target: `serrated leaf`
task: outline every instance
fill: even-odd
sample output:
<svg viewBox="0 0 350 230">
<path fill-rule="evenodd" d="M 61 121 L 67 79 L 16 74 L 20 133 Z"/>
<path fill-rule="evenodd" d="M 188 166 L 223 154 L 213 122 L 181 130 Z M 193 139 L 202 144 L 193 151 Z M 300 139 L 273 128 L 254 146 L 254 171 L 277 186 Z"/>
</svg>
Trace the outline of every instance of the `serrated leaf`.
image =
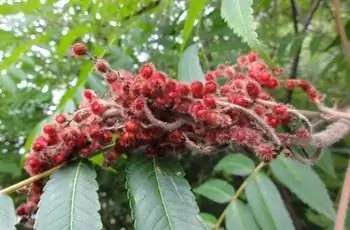
<svg viewBox="0 0 350 230">
<path fill-rule="evenodd" d="M 205 80 L 204 75 L 200 62 L 198 55 L 199 47 L 199 45 L 200 44 L 196 43 L 192 45 L 188 47 L 187 47 L 180 59 L 178 66 L 178 69 L 179 81 L 187 83 L 190 83 L 194 81 L 203 81 Z"/>
<path fill-rule="evenodd" d="M 35 230 L 60 230 L 64 229 L 71 230 L 98 230 L 102 229 L 102 225 L 101 218 L 98 212 L 100 208 L 100 205 L 97 192 L 98 188 L 98 185 L 96 181 L 96 171 L 83 162 L 79 162 L 60 169 L 53 174 L 50 179 L 44 187 L 44 192 L 39 203 L 39 209 L 37 213 L 35 225 Z"/>
<path fill-rule="evenodd" d="M 265 61 L 271 66 L 276 66 L 274 64 L 265 50 L 266 48 L 259 42 L 258 37 L 256 31 L 256 24 L 253 18 L 253 11 L 252 7 L 253 1 L 251 0 L 222 0 L 221 5 L 221 17 L 225 20 L 228 25 L 233 31 L 233 32 L 244 40 L 252 49 L 256 50 Z"/>
<path fill-rule="evenodd" d="M 57 48 L 57 53 L 62 56 L 68 52 L 69 50 L 69 48 L 76 39 L 86 34 L 89 29 L 91 30 L 91 28 L 87 25 L 80 25 L 70 30 L 69 31 L 69 32 L 60 39 L 60 42 Z"/>
<path fill-rule="evenodd" d="M 211 214 L 207 213 L 200 213 L 200 215 L 203 221 L 203 223 L 205 227 L 205 229 L 210 230 L 212 230 L 217 220 L 217 218 Z"/>
<path fill-rule="evenodd" d="M 319 212 L 329 218 L 334 219 L 336 214 L 331 200 L 326 188 L 322 181 L 313 169 L 309 166 L 301 164 L 285 157 L 281 156 L 270 164 L 270 166 L 274 174 L 284 185 L 301 199 L 305 203 L 315 210 Z"/>
<path fill-rule="evenodd" d="M 234 193 L 234 188 L 227 182 L 223 180 L 217 179 L 211 179 L 202 184 L 198 187 L 194 189 L 194 192 L 203 196 L 209 199 L 218 203 L 225 203 L 229 201 Z"/>
<path fill-rule="evenodd" d="M 16 229 L 15 226 L 17 222 L 16 219 L 16 217 L 14 205 L 12 199 L 7 196 L 0 194 L 0 229 L 3 230 L 14 230 Z"/>
<path fill-rule="evenodd" d="M 134 221 L 135 230 L 145 229 L 160 230 L 201 230 L 205 229 L 199 215 L 199 210 L 196 203 L 188 183 L 184 178 L 183 171 L 174 158 L 156 158 L 152 159 L 144 157 L 136 157 L 131 160 L 127 175 L 127 186 L 129 198 L 132 210 L 132 214 Z"/>
<path fill-rule="evenodd" d="M 202 11 L 205 5 L 207 0 L 197 0 L 195 1 L 190 1 L 189 3 L 189 7 L 188 7 L 186 20 L 184 24 L 183 39 L 183 44 L 181 50 L 184 48 L 193 28 L 195 20 L 198 18 Z"/>
<path fill-rule="evenodd" d="M 253 161 L 249 158 L 246 156 L 242 154 L 230 154 L 224 158 L 214 167 L 214 171 L 223 171 L 228 174 L 244 176 L 249 174 L 253 171 L 255 166 Z"/>
<path fill-rule="evenodd" d="M 225 217 L 225 221 L 226 229 L 229 230 L 259 230 L 259 228 L 255 220 L 252 212 L 249 207 L 239 200 L 236 200 L 236 201 L 230 204 L 227 210 Z"/>
<path fill-rule="evenodd" d="M 276 187 L 270 179 L 262 173 L 260 173 L 255 176 L 248 179 L 246 190 L 246 194 L 249 204 L 258 223 L 262 229 L 275 230 L 281 230 L 279 229 L 288 230 L 295 229 L 292 222 L 291 218 L 284 204 L 280 194 Z"/>
</svg>

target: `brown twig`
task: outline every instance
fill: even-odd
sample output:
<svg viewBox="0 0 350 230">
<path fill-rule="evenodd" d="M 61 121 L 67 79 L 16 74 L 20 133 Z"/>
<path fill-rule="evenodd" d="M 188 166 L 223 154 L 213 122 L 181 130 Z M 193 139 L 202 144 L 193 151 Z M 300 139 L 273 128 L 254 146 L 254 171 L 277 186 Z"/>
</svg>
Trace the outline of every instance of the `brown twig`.
<svg viewBox="0 0 350 230">
<path fill-rule="evenodd" d="M 345 176 L 342 190 L 340 200 L 338 207 L 334 230 L 343 230 L 344 228 L 347 211 L 350 199 L 350 161 L 349 159 L 348 164 L 346 174 Z"/>
<path fill-rule="evenodd" d="M 344 54 L 349 64 L 350 64 L 350 45 L 347 39 L 347 38 L 342 21 L 340 14 L 340 1 L 338 0 L 332 0 L 333 5 L 334 9 L 334 15 L 337 29 L 343 48 Z"/>
</svg>

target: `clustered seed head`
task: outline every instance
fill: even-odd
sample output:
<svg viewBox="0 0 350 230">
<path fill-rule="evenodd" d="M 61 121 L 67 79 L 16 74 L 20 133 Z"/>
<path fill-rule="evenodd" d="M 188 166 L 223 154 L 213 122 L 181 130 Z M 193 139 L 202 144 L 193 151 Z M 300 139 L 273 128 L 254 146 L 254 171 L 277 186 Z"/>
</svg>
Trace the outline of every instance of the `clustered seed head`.
<svg viewBox="0 0 350 230">
<path fill-rule="evenodd" d="M 33 144 L 32 149 L 26 160 L 25 168 L 30 175 L 35 175 L 69 160 L 75 158 L 86 158 L 108 146 L 112 146 L 105 154 L 104 166 L 110 166 L 122 153 L 129 154 L 144 147 L 144 153 L 151 157 L 161 156 L 172 153 L 178 155 L 186 151 L 191 150 L 198 153 L 209 154 L 233 144 L 249 147 L 265 162 L 270 161 L 286 148 L 291 139 L 300 139 L 307 140 L 310 136 L 309 130 L 301 127 L 294 133 L 283 134 L 277 132 L 278 127 L 294 123 L 299 120 L 294 114 L 289 112 L 289 106 L 275 101 L 269 92 L 282 86 L 280 77 L 283 71 L 279 69 L 271 70 L 254 52 L 238 57 L 236 64 L 221 64 L 216 69 L 206 73 L 204 82 L 197 81 L 187 84 L 170 78 L 164 73 L 158 70 L 150 63 L 143 65 L 136 74 L 121 70 L 113 70 L 105 60 L 92 58 L 94 62 L 96 71 L 107 82 L 110 96 L 104 100 L 91 90 L 86 90 L 82 101 L 78 110 L 72 114 L 61 114 L 56 117 L 54 122 L 45 125 L 41 136 L 37 137 Z M 308 83 L 302 80 L 286 80 L 285 84 L 288 89 L 299 87 L 307 93 L 312 101 L 316 101 L 320 98 L 316 90 Z M 17 210 L 19 215 L 28 215 L 34 212 L 38 199 L 37 195 L 41 190 L 33 188 L 28 203 Z M 73 57 L 80 57 L 88 53 L 85 45 L 79 43 L 72 46 Z M 219 78 L 225 78 L 226 82 L 221 85 L 217 82 Z"/>
</svg>

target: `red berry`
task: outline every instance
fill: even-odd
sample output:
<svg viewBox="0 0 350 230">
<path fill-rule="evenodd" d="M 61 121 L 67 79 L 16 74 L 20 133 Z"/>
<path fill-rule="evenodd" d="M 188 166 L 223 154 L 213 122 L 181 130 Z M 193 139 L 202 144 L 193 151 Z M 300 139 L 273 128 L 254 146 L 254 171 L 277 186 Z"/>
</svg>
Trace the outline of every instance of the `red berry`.
<svg viewBox="0 0 350 230">
<path fill-rule="evenodd" d="M 79 43 L 77 43 L 73 45 L 71 50 L 72 52 L 72 56 L 75 57 L 79 57 L 85 55 L 87 52 L 87 48 L 85 44 Z"/>
<path fill-rule="evenodd" d="M 187 96 L 190 92 L 190 88 L 189 86 L 184 84 L 181 84 L 177 86 L 177 91 L 183 96 Z"/>
<path fill-rule="evenodd" d="M 204 89 L 204 93 L 207 94 L 216 93 L 217 88 L 217 84 L 213 81 L 209 81 L 205 83 Z"/>
<path fill-rule="evenodd" d="M 147 79 L 151 78 L 152 75 L 155 70 L 154 65 L 152 63 L 148 63 L 144 65 L 139 69 L 139 73 L 143 78 Z"/>
<path fill-rule="evenodd" d="M 211 81 L 215 80 L 215 77 L 213 73 L 212 72 L 208 72 L 205 76 L 206 81 Z"/>
<path fill-rule="evenodd" d="M 279 86 L 279 82 L 275 79 L 271 79 L 266 85 L 268 88 L 273 89 L 277 88 Z"/>
<path fill-rule="evenodd" d="M 103 73 L 106 73 L 109 69 L 109 65 L 107 61 L 106 63 L 106 61 L 102 59 L 98 59 L 97 61 L 96 59 L 95 66 L 96 71 Z"/>
<path fill-rule="evenodd" d="M 65 154 L 63 153 L 59 153 L 54 156 L 52 162 L 53 160 L 53 165 L 58 165 L 64 162 L 65 160 Z"/>
<path fill-rule="evenodd" d="M 158 149 L 155 147 L 150 146 L 146 149 L 145 154 L 150 157 L 154 157 L 158 155 Z"/>
<path fill-rule="evenodd" d="M 266 117 L 267 122 L 270 126 L 274 128 L 278 126 L 280 122 L 281 121 L 277 118 L 271 115 L 267 115 L 267 119 Z"/>
<path fill-rule="evenodd" d="M 203 84 L 199 81 L 194 81 L 191 85 L 191 87 L 190 85 L 192 95 L 196 98 L 202 98 L 203 94 Z"/>
<path fill-rule="evenodd" d="M 258 57 L 257 53 L 252 51 L 253 52 L 250 52 L 247 56 L 248 61 L 251 62 L 255 62 L 256 61 Z"/>
<path fill-rule="evenodd" d="M 205 120 L 208 113 L 208 110 L 204 109 L 200 109 L 202 110 L 198 110 L 196 113 L 196 118 L 199 120 Z"/>
<path fill-rule="evenodd" d="M 66 122 L 66 117 L 62 114 L 61 114 L 57 116 L 56 117 L 55 119 L 57 123 L 62 124 Z"/>
<path fill-rule="evenodd" d="M 254 99 L 257 98 L 260 92 L 260 88 L 255 84 L 251 82 L 249 82 L 246 87 L 246 90 L 249 96 Z"/>
<path fill-rule="evenodd" d="M 127 132 L 135 133 L 136 132 L 139 130 L 139 125 L 136 121 L 132 120 L 130 120 L 126 122 L 124 127 Z"/>
<path fill-rule="evenodd" d="M 284 117 L 288 116 L 288 108 L 284 105 L 277 105 L 272 108 L 273 114 L 280 118 L 284 118 Z"/>
<path fill-rule="evenodd" d="M 46 142 L 38 141 L 37 141 L 33 144 L 32 149 L 35 151 L 40 151 L 44 149 L 47 145 L 47 144 Z"/>
<path fill-rule="evenodd" d="M 118 142 L 120 145 L 121 146 L 126 148 L 129 147 L 134 144 L 135 140 L 135 135 L 129 132 L 126 132 L 122 134 L 119 139 Z"/>
<path fill-rule="evenodd" d="M 48 124 L 43 127 L 43 132 L 49 135 L 53 135 L 56 134 L 56 130 L 55 126 L 51 124 Z"/>
<path fill-rule="evenodd" d="M 174 143 L 178 143 L 182 141 L 183 139 L 183 132 L 179 130 L 176 130 L 172 132 L 169 135 L 169 140 Z"/>
<path fill-rule="evenodd" d="M 206 96 L 203 101 L 205 105 L 209 108 L 215 108 L 216 106 L 216 102 L 214 97 Z"/>
<path fill-rule="evenodd" d="M 91 108 L 92 112 L 96 114 L 101 114 L 104 110 L 104 109 L 103 105 L 96 101 L 94 101 L 93 103 L 92 101 Z"/>
<path fill-rule="evenodd" d="M 84 93 L 84 97 L 89 101 L 91 101 L 96 98 L 96 95 L 94 91 L 90 90 L 85 90 Z"/>
<path fill-rule="evenodd" d="M 105 77 L 106 81 L 110 84 L 111 84 L 117 80 L 118 78 L 119 77 L 117 72 L 115 71 L 110 71 L 112 72 L 108 72 Z"/>
</svg>

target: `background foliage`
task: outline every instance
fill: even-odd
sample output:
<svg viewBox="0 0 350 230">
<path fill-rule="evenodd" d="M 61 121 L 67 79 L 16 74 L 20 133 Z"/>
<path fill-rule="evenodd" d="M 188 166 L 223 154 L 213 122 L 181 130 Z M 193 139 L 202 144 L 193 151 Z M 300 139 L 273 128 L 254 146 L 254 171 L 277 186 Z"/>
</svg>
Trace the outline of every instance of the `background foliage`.
<svg viewBox="0 0 350 230">
<path fill-rule="evenodd" d="M 301 0 L 292 1 L 272 0 L 249 1 L 245 0 L 180 1 L 165 0 L 81 1 L 71 0 L 51 1 L 27 0 L 29 1 L 0 1 L 0 177 L 0 183 L 3 188 L 28 176 L 22 171 L 24 155 L 43 123 L 51 119 L 52 115 L 60 111 L 69 112 L 73 111 L 81 99 L 81 93 L 84 88 L 91 88 L 100 94 L 104 94 L 104 86 L 100 79 L 92 73 L 92 64 L 73 61 L 69 54 L 70 45 L 79 40 L 87 44 L 94 54 L 109 60 L 112 67 L 134 70 L 143 62 L 152 61 L 158 68 L 183 81 L 201 79 L 205 70 L 215 68 L 217 64 L 227 61 L 235 61 L 238 55 L 249 51 L 251 47 L 259 51 L 265 57 L 272 57 L 268 61 L 284 68 L 286 76 L 306 78 L 328 95 L 328 101 L 339 100 L 341 104 L 350 104 L 350 67 L 346 63 L 336 30 L 330 1 L 321 1 L 312 15 L 315 1 Z M 247 188 L 241 199 L 228 206 L 225 223 L 226 229 L 332 229 L 342 181 L 349 152 L 350 139 L 346 139 L 332 148 L 326 149 L 320 162 L 314 167 L 304 166 L 280 157 L 255 177 L 250 178 Z M 208 157 L 186 155 L 181 160 L 186 178 L 194 190 L 205 226 L 210 228 L 230 200 L 233 193 L 258 163 L 254 155 L 243 149 L 236 148 L 217 155 Z M 131 159 L 121 158 L 112 170 L 103 170 L 96 165 L 103 229 L 133 229 L 133 224 L 125 183 L 126 169 Z M 341 9 L 346 31 L 350 39 L 350 1 L 341 1 Z M 312 109 L 301 94 L 294 93 L 291 101 L 296 107 Z M 295 2 L 297 6 L 296 24 L 290 2 Z M 276 96 L 283 100 L 287 99 L 286 92 L 280 91 Z M 24 198 L 17 193 L 13 198 L 17 204 Z M 0 202 L 10 202 L 1 196 Z M 346 225 L 350 230 L 350 217 Z M 100 159 L 95 157 L 94 162 L 98 163 Z"/>
</svg>

